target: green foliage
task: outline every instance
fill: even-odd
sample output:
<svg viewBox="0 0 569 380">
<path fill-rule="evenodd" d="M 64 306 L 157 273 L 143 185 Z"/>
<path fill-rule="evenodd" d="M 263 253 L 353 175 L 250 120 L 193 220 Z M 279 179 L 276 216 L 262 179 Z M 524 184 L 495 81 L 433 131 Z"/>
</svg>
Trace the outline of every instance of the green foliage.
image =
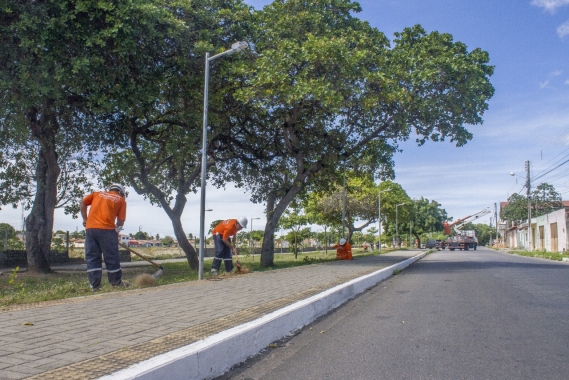
<svg viewBox="0 0 569 380">
<path fill-rule="evenodd" d="M 500 210 L 500 218 L 503 220 L 515 221 L 528 220 L 528 203 L 527 198 L 514 192 L 508 199 L 508 204 Z"/>
<path fill-rule="evenodd" d="M 153 236 L 146 232 L 142 231 L 138 231 L 132 236 L 137 240 L 153 240 Z"/>
<path fill-rule="evenodd" d="M 541 216 L 560 209 L 563 208 L 561 195 L 555 190 L 554 186 L 547 183 L 540 183 L 532 193 L 532 203 L 533 207 L 532 216 Z"/>
<path fill-rule="evenodd" d="M 353 233 L 363 230 L 370 225 L 377 222 L 378 214 L 379 191 L 381 191 L 381 212 L 382 220 L 395 219 L 395 213 L 394 204 L 411 203 L 410 199 L 400 185 L 390 181 L 385 181 L 378 185 L 374 184 L 372 176 L 359 172 L 348 172 L 346 182 L 346 225 L 348 232 L 346 239 L 350 240 Z M 331 192 L 311 192 L 306 197 L 305 205 L 307 212 L 313 220 L 318 220 L 320 224 L 324 224 L 338 227 L 342 226 L 343 186 L 336 185 Z M 400 207 L 399 211 L 401 219 L 407 215 Z M 375 241 L 375 237 L 367 236 L 368 241 Z M 378 229 L 373 227 L 376 234 Z M 359 225 L 355 225 L 356 221 Z"/>
<path fill-rule="evenodd" d="M 490 240 L 490 236 L 492 236 L 492 239 L 496 239 L 497 235 L 496 228 L 490 226 L 486 224 L 479 223 L 477 224 L 467 223 L 460 229 L 464 231 L 470 230 L 474 230 L 477 238 L 479 245 L 488 245 Z"/>
<path fill-rule="evenodd" d="M 410 213 L 407 219 L 402 219 L 403 223 L 399 227 L 401 235 L 411 230 L 411 234 L 416 238 L 421 245 L 425 235 L 443 231 L 443 222 L 448 219 L 445 209 L 441 208 L 441 204 L 433 200 L 429 201 L 428 199 L 421 197 L 420 199 L 412 200 L 408 209 Z M 400 206 L 399 211 L 408 207 L 404 206 Z"/>
<path fill-rule="evenodd" d="M 60 251 L 64 249 L 65 249 L 66 245 L 64 239 L 60 238 L 53 238 L 52 241 L 52 246 L 54 250 Z"/>
<path fill-rule="evenodd" d="M 249 124 L 256 127 L 243 136 L 235 136 L 242 147 L 250 146 L 257 156 L 269 158 L 265 164 L 257 162 L 240 172 L 240 178 L 253 194 L 253 200 L 267 203 L 270 218 L 266 228 L 274 227 L 290 202 L 308 189 L 324 190 L 341 182 L 341 166 L 356 169 L 361 162 L 364 171 L 382 177 L 390 177 L 393 166 L 392 155 L 397 149 L 397 142 L 409 138 L 412 132 L 416 134 L 419 146 L 427 140 L 441 141 L 448 139 L 461 147 L 473 136 L 464 126 L 480 124 L 489 99 L 494 91 L 489 79 L 493 72 L 486 52 L 476 48 L 469 52 L 463 43 L 454 42 L 450 34 L 428 33 L 418 25 L 396 34 L 393 44 L 380 32 L 355 16 L 361 6 L 348 0 L 317 0 L 308 2 L 301 0 L 280 0 L 255 13 L 254 60 L 241 66 L 239 72 L 247 78 L 246 85 L 237 91 L 236 97 L 255 109 L 256 119 Z M 262 261 L 270 266 L 270 256 Z M 269 252 L 271 247 L 264 247 L 263 252 Z"/>
<path fill-rule="evenodd" d="M 70 233 L 70 237 L 72 238 L 79 239 L 84 239 L 85 237 L 85 230 L 78 230 Z"/>
<path fill-rule="evenodd" d="M 555 190 L 554 186 L 547 183 L 540 183 L 533 191 L 531 195 L 531 209 L 532 217 L 540 216 L 563 208 L 561 195 Z M 508 198 L 508 204 L 500 210 L 500 219 L 517 222 L 522 221 L 527 221 L 528 217 L 528 200 L 526 196 L 515 193 Z"/>
<path fill-rule="evenodd" d="M 0 240 L 4 240 L 5 238 L 10 239 L 14 239 L 16 236 L 16 232 L 13 226 L 7 223 L 0 223 Z"/>
<path fill-rule="evenodd" d="M 563 252 L 551 252 L 535 250 L 536 251 L 519 251 L 514 250 L 510 251 L 506 251 L 507 253 L 530 257 L 535 257 L 552 260 L 557 261 L 563 261 L 564 258 L 569 258 L 568 254 Z"/>
<path fill-rule="evenodd" d="M 164 246 L 168 246 L 169 247 L 173 245 L 174 243 L 174 238 L 170 236 L 166 236 L 165 238 L 161 240 L 161 244 Z"/>
<path fill-rule="evenodd" d="M 310 228 L 301 228 L 304 226 L 309 225 L 311 221 L 309 216 L 307 215 L 299 204 L 293 203 L 292 207 L 286 211 L 282 218 L 280 220 L 280 226 L 286 230 L 290 230 L 292 231 L 285 235 L 285 240 L 292 244 L 296 260 L 298 253 L 298 245 L 306 238 L 310 235 Z"/>
</svg>

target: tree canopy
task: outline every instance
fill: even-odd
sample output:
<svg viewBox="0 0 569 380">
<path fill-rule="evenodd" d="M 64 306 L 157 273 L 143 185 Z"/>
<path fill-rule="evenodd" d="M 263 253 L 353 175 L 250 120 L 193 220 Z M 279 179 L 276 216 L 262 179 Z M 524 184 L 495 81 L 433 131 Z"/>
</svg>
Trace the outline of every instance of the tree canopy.
<svg viewBox="0 0 569 380">
<path fill-rule="evenodd" d="M 253 201 L 266 202 L 268 216 L 262 251 L 262 266 L 272 265 L 274 229 L 286 208 L 295 197 L 310 188 L 326 187 L 340 182 L 341 167 L 355 168 L 358 162 L 365 163 L 372 174 L 383 175 L 392 171 L 392 154 L 397 148 L 397 143 L 414 135 L 419 145 L 427 140 L 442 141 L 447 139 L 461 147 L 473 136 L 464 126 L 480 124 L 489 99 L 494 91 L 489 81 L 493 71 L 487 53 L 478 48 L 468 52 L 466 45 L 454 41 L 450 34 L 428 33 L 418 25 L 396 34 L 392 43 L 379 31 L 354 15 L 361 10 L 358 4 L 347 0 L 317 0 L 309 2 L 298 0 L 277 0 L 254 14 L 254 49 L 251 62 L 243 63 L 239 71 L 247 80 L 234 96 L 255 110 L 255 119 L 242 127 L 247 131 L 234 135 L 239 144 L 265 161 L 253 160 L 239 162 L 239 180 L 251 191 Z"/>
<path fill-rule="evenodd" d="M 74 203 L 65 199 L 78 198 L 87 190 L 84 169 L 95 163 L 76 161 L 94 151 L 104 156 L 104 169 L 98 173 L 102 184 L 121 181 L 163 208 L 171 219 L 175 235 L 192 268 L 197 268 L 197 254 L 185 235 L 180 218 L 189 194 L 197 191 L 201 162 L 200 148 L 203 102 L 204 54 L 222 52 L 239 39 L 250 42 L 251 51 L 214 62 L 211 74 L 207 162 L 210 184 L 223 187 L 229 180 L 249 190 L 253 201 L 266 203 L 267 220 L 261 252 L 261 265 L 273 266 L 274 233 L 288 206 L 309 192 L 331 195 L 341 186 L 343 169 L 365 174 L 360 193 L 373 203 L 374 180 L 394 178 L 393 157 L 400 142 L 413 137 L 420 146 L 428 140 L 452 142 L 461 147 L 473 137 L 465 126 L 480 124 L 494 90 L 489 79 L 493 72 L 487 52 L 455 41 L 450 34 L 426 31 L 418 25 L 403 30 L 390 41 L 384 34 L 356 16 L 361 6 L 349 0 L 277 0 L 256 12 L 239 0 L 126 0 L 26 2 L 7 0 L 0 15 L 0 40 L 4 49 L 0 61 L 0 183 L 2 204 L 14 204 L 23 198 L 34 197 L 27 227 L 29 269 L 50 272 L 47 258 L 53 225 L 53 209 L 59 204 L 74 212 Z M 376 206 L 355 206 L 351 220 L 373 221 Z M 393 216 L 395 203 L 387 201 L 385 215 Z M 385 193 L 386 200 L 397 195 L 395 191 Z M 25 165 L 14 164 L 25 156 Z"/>
<path fill-rule="evenodd" d="M 532 217 L 540 216 L 562 208 L 563 206 L 562 199 L 553 186 L 547 183 L 541 183 L 531 193 L 530 204 Z M 500 212 L 500 218 L 503 220 L 508 220 L 516 222 L 523 221 L 527 221 L 528 217 L 528 200 L 527 196 L 514 193 L 508 199 L 508 203 Z"/>
</svg>

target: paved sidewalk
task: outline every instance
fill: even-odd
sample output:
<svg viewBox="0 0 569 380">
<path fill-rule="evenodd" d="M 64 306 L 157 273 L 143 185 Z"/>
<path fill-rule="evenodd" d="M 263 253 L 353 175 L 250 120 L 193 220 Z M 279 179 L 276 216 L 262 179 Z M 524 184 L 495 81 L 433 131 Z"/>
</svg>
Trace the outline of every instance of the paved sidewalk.
<svg viewBox="0 0 569 380">
<path fill-rule="evenodd" d="M 0 379 L 95 379 L 115 372 L 142 361 L 187 345 L 259 317 L 348 281 L 415 256 L 422 250 L 393 252 L 379 256 L 372 256 L 350 260 L 271 271 L 231 276 L 220 281 L 201 281 L 98 295 L 12 307 L 0 312 Z"/>
</svg>

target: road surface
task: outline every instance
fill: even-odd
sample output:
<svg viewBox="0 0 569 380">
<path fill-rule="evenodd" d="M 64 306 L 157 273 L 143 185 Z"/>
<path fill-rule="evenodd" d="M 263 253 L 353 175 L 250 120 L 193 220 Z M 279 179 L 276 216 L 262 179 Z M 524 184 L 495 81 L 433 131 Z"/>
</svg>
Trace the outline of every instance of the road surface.
<svg viewBox="0 0 569 380">
<path fill-rule="evenodd" d="M 306 379 L 565 379 L 569 378 L 569 264 L 511 255 L 480 247 L 477 251 L 434 252 L 401 273 L 382 283 L 304 329 L 293 337 L 277 342 L 263 353 L 234 369 L 218 379 Z"/>
</svg>

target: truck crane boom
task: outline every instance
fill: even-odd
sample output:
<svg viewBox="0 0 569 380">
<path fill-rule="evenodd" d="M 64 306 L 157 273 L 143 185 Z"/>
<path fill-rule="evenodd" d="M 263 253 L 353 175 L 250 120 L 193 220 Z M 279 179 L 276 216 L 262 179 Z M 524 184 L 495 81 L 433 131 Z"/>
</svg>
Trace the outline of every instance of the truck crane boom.
<svg viewBox="0 0 569 380">
<path fill-rule="evenodd" d="M 479 218 L 492 212 L 488 209 L 490 208 L 486 208 L 476 213 L 468 216 L 467 216 L 456 221 L 450 224 L 447 222 L 443 222 L 444 233 L 449 236 L 451 231 L 450 230 L 452 226 L 454 229 L 457 233 L 460 233 L 460 228 L 471 221 Z"/>
</svg>

